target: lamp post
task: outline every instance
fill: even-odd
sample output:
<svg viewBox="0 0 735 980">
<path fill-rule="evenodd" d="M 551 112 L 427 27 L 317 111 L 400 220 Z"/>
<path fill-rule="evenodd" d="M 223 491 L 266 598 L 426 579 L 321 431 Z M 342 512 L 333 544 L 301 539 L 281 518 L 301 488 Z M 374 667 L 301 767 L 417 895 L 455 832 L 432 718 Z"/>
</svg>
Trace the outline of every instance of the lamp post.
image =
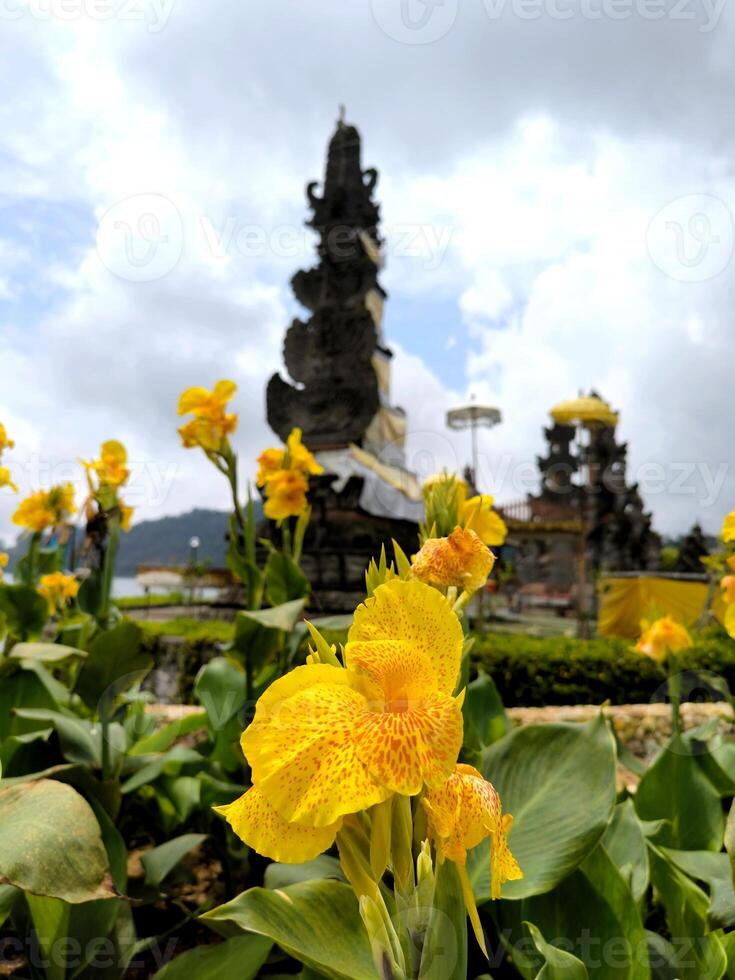
<svg viewBox="0 0 735 980">
<path fill-rule="evenodd" d="M 190 554 L 189 555 L 189 565 L 191 577 L 190 595 L 189 597 L 190 605 L 194 603 L 197 581 L 198 577 L 197 566 L 198 550 L 200 546 L 200 539 L 196 536 L 192 536 L 189 541 Z"/>
<path fill-rule="evenodd" d="M 491 428 L 503 421 L 500 410 L 494 407 L 476 404 L 473 395 L 470 404 L 453 409 L 447 412 L 446 421 L 448 427 L 454 430 L 471 430 L 472 481 L 477 490 L 478 464 L 478 428 Z"/>
</svg>

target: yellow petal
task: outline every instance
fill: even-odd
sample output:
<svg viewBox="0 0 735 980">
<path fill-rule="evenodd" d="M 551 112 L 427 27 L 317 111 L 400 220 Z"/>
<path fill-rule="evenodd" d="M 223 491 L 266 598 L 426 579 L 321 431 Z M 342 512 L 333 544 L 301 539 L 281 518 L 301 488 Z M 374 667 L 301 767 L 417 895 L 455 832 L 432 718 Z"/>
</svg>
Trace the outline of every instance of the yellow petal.
<svg viewBox="0 0 735 980">
<path fill-rule="evenodd" d="M 233 397 L 237 390 L 237 384 L 231 380 L 224 379 L 216 382 L 212 394 L 212 400 L 219 405 L 223 406 Z"/>
<path fill-rule="evenodd" d="M 185 390 L 180 397 L 177 410 L 179 415 L 187 414 L 196 410 L 207 404 L 210 398 L 210 392 L 206 389 L 202 387 L 192 387 Z"/>
<path fill-rule="evenodd" d="M 300 863 L 314 859 L 330 847 L 341 824 L 341 819 L 320 829 L 288 822 L 278 815 L 257 787 L 253 786 L 242 796 L 229 805 L 213 808 L 225 817 L 235 833 L 249 846 L 262 855 L 283 863 Z"/>
<path fill-rule="evenodd" d="M 464 640 L 462 628 L 447 599 L 435 589 L 421 582 L 393 579 L 378 587 L 372 596 L 357 608 L 345 650 L 348 666 L 353 655 L 363 669 L 370 670 L 370 644 L 375 643 L 376 657 L 384 658 L 384 641 L 401 641 L 414 653 L 416 660 L 429 665 L 435 679 L 434 690 L 451 694 L 455 688 L 460 666 Z"/>
<path fill-rule="evenodd" d="M 428 791 L 422 802 L 428 816 L 429 833 L 436 842 L 440 855 L 464 865 L 467 850 L 479 844 L 487 837 L 491 836 L 491 894 L 493 898 L 499 897 L 503 881 L 522 879 L 522 872 L 508 846 L 507 837 L 513 821 L 509 814 L 503 815 L 500 798 L 494 787 L 472 766 L 458 764 L 444 785 Z"/>
<path fill-rule="evenodd" d="M 242 748 L 252 768 L 253 781 L 283 818 L 321 827 L 331 824 L 340 816 L 367 808 L 386 799 L 391 793 L 370 775 L 356 748 L 356 725 L 369 706 L 364 684 L 354 673 L 330 665 L 311 664 L 298 668 L 275 681 L 259 699 L 254 720 L 242 735 Z"/>
<path fill-rule="evenodd" d="M 407 796 L 418 794 L 425 784 L 432 786 L 443 783 L 452 771 L 462 744 L 463 728 L 462 713 L 457 701 L 444 693 L 436 693 L 397 710 L 373 711 L 363 713 L 357 722 L 355 735 L 358 755 L 374 777 L 391 791 Z"/>
<path fill-rule="evenodd" d="M 455 587 L 470 592 L 474 592 L 485 584 L 494 564 L 494 557 L 480 538 L 474 531 L 457 527 L 448 537 L 428 538 L 412 561 L 412 574 L 421 581 L 439 588 Z"/>
<path fill-rule="evenodd" d="M 473 530 L 488 547 L 501 546 L 505 541 L 508 531 L 507 527 L 501 517 L 492 508 L 493 498 L 488 495 L 478 495 L 467 500 L 460 508 L 463 525 L 467 530 Z"/>
</svg>

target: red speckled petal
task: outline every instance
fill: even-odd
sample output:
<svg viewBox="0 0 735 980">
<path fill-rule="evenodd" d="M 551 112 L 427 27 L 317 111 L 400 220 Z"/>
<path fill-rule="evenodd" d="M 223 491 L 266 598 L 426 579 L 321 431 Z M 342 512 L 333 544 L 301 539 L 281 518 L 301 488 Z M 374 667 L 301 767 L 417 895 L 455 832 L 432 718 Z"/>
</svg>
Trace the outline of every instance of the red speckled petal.
<svg viewBox="0 0 735 980">
<path fill-rule="evenodd" d="M 301 863 L 315 858 L 330 847 L 341 824 L 341 819 L 322 828 L 315 828 L 288 822 L 282 819 L 270 805 L 258 788 L 253 787 L 229 805 L 213 808 L 225 817 L 235 833 L 249 846 L 261 854 L 274 860 L 287 863 Z"/>
<path fill-rule="evenodd" d="M 435 678 L 434 689 L 450 694 L 454 691 L 460 667 L 464 639 L 461 625 L 446 598 L 435 589 L 421 582 L 394 579 L 378 587 L 373 595 L 357 608 L 346 646 L 346 663 L 350 666 L 353 644 L 359 643 L 359 658 L 362 669 L 369 670 L 369 657 L 368 644 L 381 641 L 399 641 L 406 644 L 414 653 L 419 663 L 428 665 Z"/>
<path fill-rule="evenodd" d="M 391 790 L 402 795 L 416 795 L 424 786 L 441 784 L 451 772 L 462 744 L 463 727 L 461 710 L 456 700 L 443 694 L 435 694 L 423 700 L 409 704 L 407 710 L 363 713 L 356 732 L 357 749 L 359 756 L 376 779 Z"/>
<path fill-rule="evenodd" d="M 270 804 L 284 819 L 319 827 L 327 826 L 344 814 L 365 809 L 388 798 L 390 791 L 374 779 L 357 753 L 355 735 L 358 725 L 369 707 L 363 682 L 351 672 L 333 666 L 313 664 L 298 668 L 274 682 L 259 700 L 254 721 L 242 735 L 242 748 L 252 768 L 253 780 Z"/>
</svg>

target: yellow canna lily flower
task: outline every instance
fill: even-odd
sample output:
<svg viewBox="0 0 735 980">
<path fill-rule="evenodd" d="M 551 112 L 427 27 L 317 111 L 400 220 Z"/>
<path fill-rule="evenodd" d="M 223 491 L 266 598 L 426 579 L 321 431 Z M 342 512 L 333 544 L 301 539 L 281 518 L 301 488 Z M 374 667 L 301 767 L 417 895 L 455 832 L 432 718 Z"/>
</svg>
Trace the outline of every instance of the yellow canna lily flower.
<svg viewBox="0 0 735 980">
<path fill-rule="evenodd" d="M 120 500 L 118 504 L 120 515 L 120 529 L 125 533 L 129 532 L 130 529 L 135 508 L 126 504 Z"/>
<path fill-rule="evenodd" d="M 13 448 L 15 444 L 14 441 L 8 438 L 6 429 L 4 425 L 0 422 L 0 454 L 6 449 Z"/>
<path fill-rule="evenodd" d="M 225 407 L 237 391 L 237 384 L 230 380 L 219 380 L 211 391 L 202 387 L 192 387 L 184 391 L 180 397 L 178 405 L 178 415 L 191 414 L 199 418 L 211 418 L 216 417 L 223 413 Z"/>
<path fill-rule="evenodd" d="M 297 427 L 292 429 L 287 439 L 286 456 L 285 464 L 287 468 L 298 470 L 309 475 L 323 475 L 324 469 L 316 460 L 312 453 L 302 444 L 302 430 Z"/>
<path fill-rule="evenodd" d="M 9 554 L 2 552 L 0 552 L 0 583 L 3 579 L 3 573 L 9 562 Z"/>
<path fill-rule="evenodd" d="M 508 529 L 501 517 L 492 509 L 493 499 L 490 495 L 477 495 L 467 500 L 460 505 L 460 516 L 465 529 L 472 530 L 479 536 L 483 543 L 489 546 L 501 546 L 505 541 L 508 533 Z"/>
<path fill-rule="evenodd" d="M 40 595 L 46 600 L 50 613 L 62 611 L 67 604 L 76 597 L 80 585 L 73 575 L 69 575 L 59 572 L 55 572 L 41 576 L 37 590 Z"/>
<path fill-rule="evenodd" d="M 194 418 L 178 430 L 185 448 L 200 447 L 206 452 L 225 453 L 228 448 L 228 436 L 236 430 L 238 422 L 237 414 L 225 412 L 225 407 L 237 390 L 237 386 L 233 381 L 219 380 L 211 391 L 197 386 L 184 391 L 179 399 L 178 415 L 192 414 Z"/>
<path fill-rule="evenodd" d="M 722 527 L 721 534 L 723 542 L 728 543 L 735 542 L 735 509 L 725 516 Z"/>
<path fill-rule="evenodd" d="M 12 481 L 10 469 L 8 467 L 0 466 L 0 489 L 7 487 L 13 492 L 18 492 L 18 486 Z"/>
<path fill-rule="evenodd" d="M 448 537 L 430 538 L 423 545 L 417 555 L 413 556 L 412 573 L 417 579 L 435 587 L 444 588 L 453 586 L 468 592 L 473 592 L 483 587 L 492 569 L 495 559 L 493 555 L 474 531 L 456 527 Z"/>
<path fill-rule="evenodd" d="M 276 521 L 280 521 L 289 517 L 298 517 L 306 511 L 308 504 L 306 495 L 308 488 L 308 482 L 303 473 L 295 470 L 288 469 L 277 471 L 268 481 L 266 485 L 266 501 L 264 505 L 264 513 L 267 518 Z"/>
<path fill-rule="evenodd" d="M 256 477 L 256 483 L 259 488 L 265 486 L 270 479 L 283 470 L 283 465 L 285 453 L 284 449 L 272 448 L 267 448 L 257 457 L 258 469 Z"/>
<path fill-rule="evenodd" d="M 301 442 L 302 434 L 302 429 L 295 427 L 288 436 L 286 448 L 268 448 L 261 453 L 257 460 L 259 467 L 256 478 L 256 484 L 260 487 L 266 486 L 272 480 L 276 478 L 284 471 L 295 471 L 307 477 L 311 475 L 321 475 L 325 469 L 318 463 L 313 455 Z"/>
<path fill-rule="evenodd" d="M 49 528 L 62 526 L 76 510 L 74 503 L 74 488 L 72 484 L 64 484 L 52 487 L 48 491 L 40 490 L 33 493 L 22 501 L 12 517 L 12 521 L 17 525 L 28 529 L 35 533 L 39 533 Z"/>
<path fill-rule="evenodd" d="M 507 837 L 512 825 L 512 816 L 503 813 L 500 797 L 493 785 L 471 766 L 458 763 L 445 784 L 427 791 L 421 802 L 427 812 L 429 832 L 437 847 L 440 856 L 460 864 L 465 863 L 468 850 L 476 846 L 487 838 L 491 837 L 491 896 L 495 899 L 500 897 L 502 884 L 506 881 L 522 879 L 523 874 L 508 846 Z"/>
<path fill-rule="evenodd" d="M 426 785 L 437 786 L 449 777 L 461 746 L 463 729 L 460 701 L 452 696 L 459 672 L 463 645 L 462 626 L 444 595 L 420 582 L 394 579 L 378 587 L 373 596 L 357 608 L 345 649 L 346 669 L 325 664 L 307 664 L 276 680 L 259 699 L 253 723 L 243 733 L 241 744 L 252 770 L 253 783 L 282 819 L 324 829 L 346 814 L 354 813 L 386 800 L 392 793 L 415 795 Z M 244 826 L 243 840 L 249 843 L 249 830 Z"/>
<path fill-rule="evenodd" d="M 242 796 L 229 805 L 214 807 L 215 811 L 224 816 L 235 833 L 257 852 L 274 860 L 285 863 L 301 863 L 314 859 L 330 847 L 342 822 L 341 817 L 333 823 L 319 828 L 287 822 L 273 808 L 257 787 L 253 786 Z"/>
<path fill-rule="evenodd" d="M 692 640 L 687 630 L 668 615 L 657 620 L 645 628 L 634 650 L 659 661 L 664 661 L 671 652 L 677 652 L 692 646 Z"/>
<path fill-rule="evenodd" d="M 487 956 L 487 951 L 471 884 L 466 872 L 467 851 L 490 837 L 491 898 L 500 899 L 502 884 L 507 881 L 523 879 L 523 873 L 508 846 L 508 835 L 512 826 L 512 816 L 503 813 L 500 797 L 493 785 L 471 766 L 458 763 L 446 782 L 441 786 L 428 790 L 421 802 L 427 814 L 429 835 L 436 845 L 440 860 L 449 859 L 457 865 L 468 912 L 478 942 Z"/>
</svg>

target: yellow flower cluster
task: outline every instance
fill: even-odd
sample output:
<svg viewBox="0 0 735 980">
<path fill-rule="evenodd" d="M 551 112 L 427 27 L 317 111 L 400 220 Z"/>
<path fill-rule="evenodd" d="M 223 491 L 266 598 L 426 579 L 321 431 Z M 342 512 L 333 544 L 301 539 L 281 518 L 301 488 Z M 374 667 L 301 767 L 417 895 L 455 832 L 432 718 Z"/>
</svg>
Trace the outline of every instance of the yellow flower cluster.
<svg viewBox="0 0 735 980">
<path fill-rule="evenodd" d="M 458 527 L 449 536 L 440 538 L 431 538 L 426 541 L 412 561 L 412 574 L 418 579 L 437 588 L 454 587 L 470 593 L 482 588 L 485 584 L 495 562 L 495 557 L 474 530 Z"/>
<path fill-rule="evenodd" d="M 55 572 L 41 576 L 37 590 L 40 595 L 46 600 L 50 614 L 61 613 L 72 600 L 76 598 L 80 585 L 73 575 L 65 574 L 61 572 Z"/>
<path fill-rule="evenodd" d="M 257 461 L 259 466 L 256 478 L 257 485 L 265 490 L 266 499 L 264 510 L 265 516 L 274 521 L 281 521 L 290 517 L 298 517 L 305 513 L 308 507 L 307 497 L 309 476 L 323 474 L 323 468 L 301 441 L 302 433 L 299 428 L 294 428 L 288 437 L 285 449 L 269 448 L 259 455 Z"/>
<path fill-rule="evenodd" d="M 721 536 L 724 543 L 727 544 L 735 543 L 735 510 L 733 510 L 724 517 L 721 533 Z"/>
<path fill-rule="evenodd" d="M 656 620 L 650 624 L 644 622 L 642 635 L 635 647 L 635 651 L 650 657 L 660 662 L 664 662 L 669 655 L 692 646 L 692 640 L 687 630 L 669 616 L 665 616 Z"/>
<path fill-rule="evenodd" d="M 464 644 L 462 627 L 448 600 L 438 590 L 419 581 L 394 578 L 377 587 L 373 595 L 357 608 L 344 651 L 344 666 L 320 636 L 307 664 L 274 681 L 257 702 L 254 720 L 243 734 L 241 744 L 252 771 L 253 787 L 232 804 L 218 808 L 237 834 L 249 845 L 274 860 L 299 863 L 316 857 L 336 840 L 349 877 L 344 834 L 354 826 L 354 815 L 367 812 L 376 821 L 381 804 L 419 795 L 427 816 L 428 831 L 440 857 L 455 862 L 464 881 L 466 850 L 491 837 L 492 895 L 499 895 L 502 882 L 523 876 L 506 843 L 511 820 L 503 814 L 497 791 L 478 772 L 456 762 L 463 740 L 462 694 L 455 695 Z M 349 878 L 359 896 L 366 893 L 365 879 L 359 875 Z"/>
<path fill-rule="evenodd" d="M 229 449 L 229 436 L 237 429 L 238 419 L 236 414 L 227 412 L 225 408 L 237 390 L 237 385 L 232 380 L 219 380 L 211 391 L 202 387 L 192 387 L 184 391 L 180 397 L 178 405 L 178 415 L 193 415 L 192 419 L 184 424 L 178 431 L 185 448 L 199 447 L 207 453 L 226 454 Z"/>
<path fill-rule="evenodd" d="M 48 529 L 63 527 L 76 509 L 74 502 L 74 488 L 72 484 L 62 484 L 51 487 L 48 491 L 39 490 L 32 493 L 20 503 L 12 518 L 13 523 L 34 533 L 40 533 Z"/>
<path fill-rule="evenodd" d="M 119 440 L 108 440 L 101 444 L 99 458 L 95 460 L 81 460 L 86 474 L 89 493 L 86 504 L 88 520 L 94 514 L 93 502 L 106 511 L 117 509 L 119 513 L 120 527 L 125 533 L 130 529 L 134 508 L 125 504 L 119 494 L 119 490 L 129 479 L 130 471 L 127 466 L 128 456 L 125 446 Z"/>
<path fill-rule="evenodd" d="M 469 488 L 466 482 L 455 475 L 444 472 L 425 481 L 423 489 L 426 516 L 425 527 L 436 532 L 448 534 L 455 526 L 474 531 L 485 545 L 489 547 L 500 546 L 504 543 L 508 532 L 507 527 L 498 513 L 493 510 L 494 497 L 487 495 L 475 495 L 468 498 Z"/>
<path fill-rule="evenodd" d="M 12 480 L 10 470 L 8 467 L 0 465 L 0 489 L 7 487 L 13 492 L 17 492 L 18 488 Z M 8 436 L 4 425 L 0 422 L 0 459 L 5 449 L 13 448 L 14 442 Z"/>
<path fill-rule="evenodd" d="M 728 574 L 721 579 L 722 598 L 726 605 L 724 625 L 729 635 L 735 639 L 735 574 Z M 726 560 L 727 566 L 731 573 L 735 573 L 735 555 L 730 555 Z"/>
</svg>

